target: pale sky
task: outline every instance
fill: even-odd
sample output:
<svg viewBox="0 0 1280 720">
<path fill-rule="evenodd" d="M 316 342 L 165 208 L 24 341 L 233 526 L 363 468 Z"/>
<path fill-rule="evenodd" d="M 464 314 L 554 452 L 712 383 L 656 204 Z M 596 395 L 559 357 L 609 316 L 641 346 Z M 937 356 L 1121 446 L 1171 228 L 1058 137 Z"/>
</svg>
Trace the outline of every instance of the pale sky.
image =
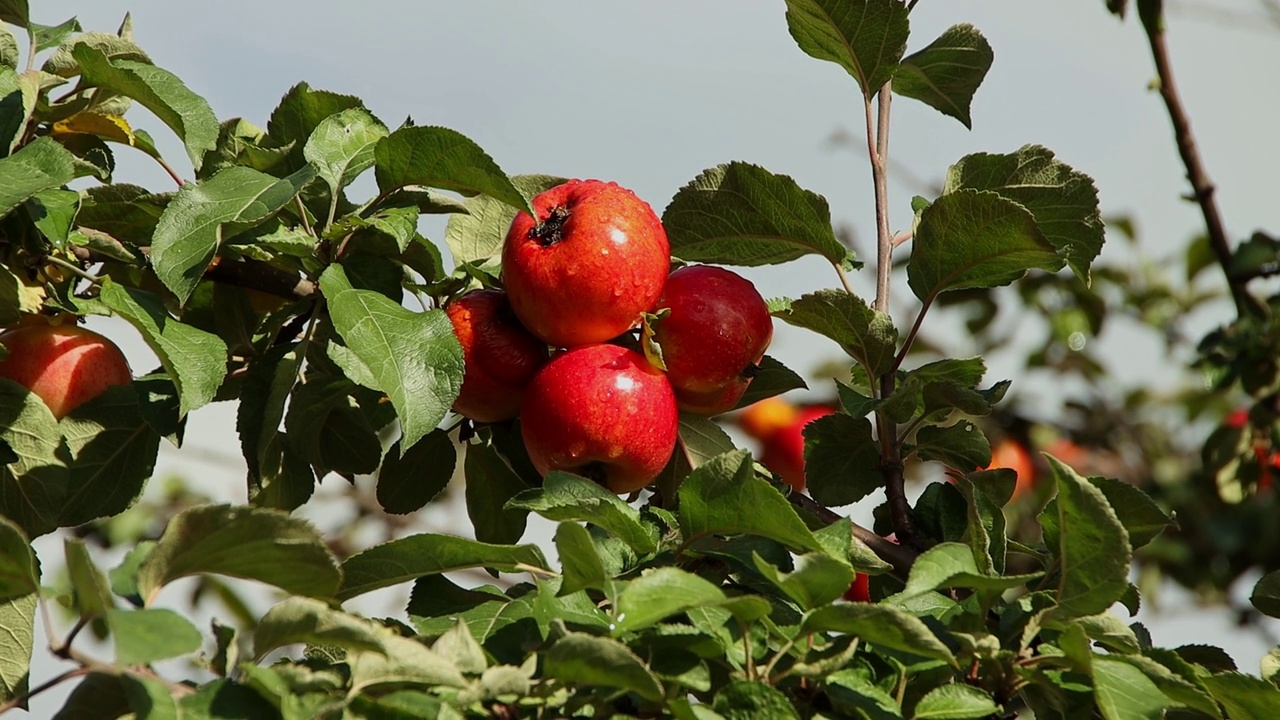
<svg viewBox="0 0 1280 720">
<path fill-rule="evenodd" d="M 446 125 L 479 142 L 506 172 L 603 178 L 632 188 L 660 212 L 675 191 L 707 167 L 736 159 L 761 164 L 828 198 L 836 223 L 850 223 L 862 239 L 874 235 L 870 174 L 863 155 L 825 145 L 832 132 L 862 128 L 861 100 L 853 80 L 835 65 L 814 60 L 798 50 L 787 31 L 782 0 L 653 0 L 643 3 L 473 0 L 469 2 L 234 0 L 212 3 L 165 0 L 55 0 L 33 3 L 34 21 L 52 24 L 77 14 L 86 29 L 114 31 L 126 9 L 133 13 L 136 40 L 154 59 L 207 99 L 220 119 L 239 115 L 261 126 L 284 92 L 297 82 L 362 97 L 369 109 L 393 128 L 410 114 L 418 124 Z M 1143 260 L 1157 262 L 1179 249 L 1200 226 L 1196 207 L 1179 199 L 1187 189 L 1160 99 L 1146 88 L 1154 73 L 1136 16 L 1122 23 L 1105 12 L 1103 0 L 922 0 L 912 15 L 911 50 L 921 48 L 954 22 L 976 24 L 994 48 L 995 63 L 973 104 L 973 131 L 915 101 L 896 99 L 890 155 L 918 175 L 935 179 L 967 152 L 1007 152 L 1034 141 L 1097 180 L 1104 215 L 1133 214 L 1141 228 Z M 1178 12 L 1170 17 L 1175 69 L 1231 234 L 1238 239 L 1263 226 L 1280 231 L 1275 168 L 1279 167 L 1280 85 L 1273 81 L 1280 54 L 1280 29 L 1260 21 L 1237 26 L 1208 22 L 1202 12 Z M 226 487 L 225 499 L 243 502 L 243 471 L 234 434 L 234 408 L 224 405 L 200 410 L 191 417 L 187 451 L 165 450 L 156 476 L 178 471 L 205 487 Z M 1232 632 L 1229 618 L 1195 614 L 1145 617 L 1158 643 L 1226 642 L 1244 669 L 1254 672 L 1267 646 Z M 746 272 L 766 296 L 797 295 L 837 281 L 823 261 L 810 260 Z M 1103 335 L 1119 382 L 1142 380 L 1168 362 L 1158 346 Z M 835 346 L 779 324 L 771 353 L 803 373 L 834 353 Z M 164 189 L 172 182 L 152 164 L 118 150 L 117 179 Z M 148 130 L 185 175 L 184 154 L 159 123 L 139 112 L 132 122 Z M 911 189 L 897 182 L 890 187 L 894 229 L 909 227 Z M 125 340 L 126 350 L 139 373 L 155 365 L 140 342 Z M 1203 5 L 1250 14 L 1255 0 L 1208 0 Z M 896 295 L 896 318 L 911 317 L 914 302 L 903 286 Z M 1101 262 L 1127 259 L 1117 239 L 1104 250 Z M 1052 389 L 1014 386 L 1027 396 L 1059 399 Z M 227 459 L 219 464 L 182 459 L 191 450 Z M 855 289 L 871 293 L 873 278 L 868 271 L 854 277 Z M 41 557 L 56 558 L 60 542 L 42 541 Z M 55 672 L 47 661 L 34 667 L 36 681 Z M 426 224 L 427 236 L 440 240 L 442 224 Z"/>
</svg>

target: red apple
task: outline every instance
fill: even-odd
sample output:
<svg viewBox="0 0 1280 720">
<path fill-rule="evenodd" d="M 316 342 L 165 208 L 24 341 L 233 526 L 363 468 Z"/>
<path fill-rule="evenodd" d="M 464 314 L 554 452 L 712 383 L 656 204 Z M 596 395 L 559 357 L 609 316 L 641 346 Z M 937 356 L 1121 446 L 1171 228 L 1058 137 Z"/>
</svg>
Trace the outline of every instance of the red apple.
<svg viewBox="0 0 1280 720">
<path fill-rule="evenodd" d="M 98 396 L 112 386 L 130 384 L 132 377 L 126 359 L 118 347 L 104 336 L 75 325 L 54 325 L 39 323 L 22 326 L 0 333 L 0 341 L 8 350 L 8 357 L 0 362 L 0 376 L 19 383 L 41 398 L 56 418 L 60 419 L 82 404 Z"/>
<path fill-rule="evenodd" d="M 502 278 L 516 315 L 535 336 L 556 347 L 570 347 L 607 341 L 635 326 L 641 314 L 654 308 L 669 271 L 670 253 L 667 235 L 653 209 L 627 188 L 597 180 L 572 180 L 538 195 L 532 200 L 537 219 L 522 211 L 515 216 L 505 239 L 502 258 Z"/>
<path fill-rule="evenodd" d="M 1006 437 L 997 442 L 991 452 L 991 462 L 985 469 L 1009 468 L 1016 473 L 1016 483 L 1011 500 L 1016 500 L 1025 495 L 1034 487 L 1035 475 L 1034 462 L 1030 453 L 1022 444 L 1011 438 Z M 1070 456 L 1057 455 L 1066 464 L 1073 464 Z M 1066 448 L 1060 448 L 1057 452 L 1064 452 Z M 1054 452 L 1051 446 L 1050 453 Z"/>
<path fill-rule="evenodd" d="M 855 578 L 850 586 L 843 595 L 843 599 L 853 602 L 870 602 L 869 585 L 869 576 L 864 573 L 856 573 Z"/>
<path fill-rule="evenodd" d="M 764 300 L 751 282 L 733 272 L 714 266 L 700 265 L 681 268 L 669 276 L 657 306 L 671 311 L 655 323 L 654 336 L 661 348 L 663 361 L 681 409 L 705 415 L 720 414 L 733 408 L 745 392 L 772 337 L 772 320 Z"/>
<path fill-rule="evenodd" d="M 779 476 L 796 490 L 801 492 L 805 489 L 803 428 L 810 422 L 835 412 L 833 408 L 820 405 L 797 407 L 779 398 L 770 398 L 754 404 L 745 410 L 738 421 L 744 431 L 759 441 L 762 447 L 762 453 L 759 458 L 760 463 Z"/>
<path fill-rule="evenodd" d="M 497 422 L 518 416 L 525 390 L 537 371 L 547 362 L 548 347 L 528 332 L 515 316 L 505 294 L 497 290 L 482 290 L 469 293 L 449 303 L 445 309 L 463 350 L 465 371 L 459 395 L 452 408 L 456 412 L 479 422 Z"/>
<path fill-rule="evenodd" d="M 652 367 L 643 355 L 617 345 L 599 344 L 574 348 L 555 355 L 534 378 L 527 391 L 521 417 L 522 438 L 534 466 L 544 475 L 553 470 L 571 471 L 592 479 L 613 492 L 623 494 L 638 490 L 651 482 L 666 465 L 674 449 L 678 431 L 678 414 L 673 391 L 664 374 Z"/>
</svg>

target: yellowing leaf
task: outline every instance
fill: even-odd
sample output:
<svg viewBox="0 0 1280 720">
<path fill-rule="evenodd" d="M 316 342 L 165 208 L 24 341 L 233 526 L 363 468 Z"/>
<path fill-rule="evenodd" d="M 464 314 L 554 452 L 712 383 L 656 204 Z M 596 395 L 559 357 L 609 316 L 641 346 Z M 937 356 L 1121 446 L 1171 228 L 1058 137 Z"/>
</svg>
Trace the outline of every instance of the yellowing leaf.
<svg viewBox="0 0 1280 720">
<path fill-rule="evenodd" d="M 133 131 L 127 121 L 119 116 L 84 112 L 54 123 L 51 133 L 55 138 L 71 134 L 88 134 L 97 136 L 103 139 L 134 146 L 136 142 Z"/>
</svg>

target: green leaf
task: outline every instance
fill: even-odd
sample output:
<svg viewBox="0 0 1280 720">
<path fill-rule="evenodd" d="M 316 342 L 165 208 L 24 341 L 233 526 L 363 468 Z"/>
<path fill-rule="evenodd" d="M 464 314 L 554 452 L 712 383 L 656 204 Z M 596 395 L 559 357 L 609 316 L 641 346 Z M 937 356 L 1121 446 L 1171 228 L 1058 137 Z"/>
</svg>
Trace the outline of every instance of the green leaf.
<svg viewBox="0 0 1280 720">
<path fill-rule="evenodd" d="M 1143 719 L 1158 720 L 1164 717 L 1164 711 L 1171 703 L 1154 683 L 1139 669 L 1123 661 L 1095 655 L 1092 662 L 1092 671 L 1096 704 L 1106 720 L 1132 720 Z"/>
<path fill-rule="evenodd" d="M 1103 613 L 1127 591 L 1129 567 L 1132 553 L 1127 532 L 1100 490 L 1052 456 L 1046 456 L 1058 489 L 1056 508 L 1057 520 L 1057 539 L 1049 548 L 1056 554 L 1060 569 L 1060 578 L 1057 593 L 1058 607 L 1052 611 L 1054 619 L 1061 620 Z"/>
<path fill-rule="evenodd" d="M 99 396 L 76 408 L 60 422 L 59 429 L 69 451 L 69 489 L 59 519 L 61 526 L 78 526 L 97 518 L 117 515 L 127 509 L 141 493 L 153 472 L 158 454 L 160 437 L 140 415 L 137 392 L 131 386 L 112 387 Z"/>
<path fill-rule="evenodd" d="M 657 701 L 663 697 L 663 689 L 659 680 L 634 653 L 624 645 L 614 640 L 578 633 L 569 633 L 558 640 L 543 656 L 543 675 L 573 684 L 612 687 L 630 691 L 648 700 Z"/>
<path fill-rule="evenodd" d="M 374 164 L 374 145 L 389 134 L 388 129 L 368 111 L 362 108 L 350 108 L 331 115 L 322 120 L 308 138 L 303 150 L 304 158 L 316 168 L 318 174 L 329 186 L 331 194 L 336 197 L 340 190 L 348 185 L 358 176 Z"/>
<path fill-rule="evenodd" d="M 273 509 L 206 504 L 183 510 L 173 517 L 157 544 L 142 563 L 138 579 L 140 594 L 149 601 L 164 585 L 178 578 L 203 573 L 218 574 L 259 581 L 291 593 L 316 597 L 331 597 L 337 589 L 341 577 L 335 560 L 317 530 L 307 521 Z"/>
<path fill-rule="evenodd" d="M 114 609 L 115 605 L 106 577 L 93 563 L 92 559 L 83 541 L 72 538 L 64 538 L 64 545 L 67 573 L 71 583 L 74 605 L 81 618 L 102 616 L 109 610 Z"/>
<path fill-rule="evenodd" d="M 313 494 L 316 480 L 311 467 L 295 450 L 287 435 L 278 430 L 284 414 L 285 404 L 296 381 L 299 368 L 296 343 L 276 346 L 254 359 L 241 387 L 240 402 L 237 412 L 237 430 L 248 469 L 248 487 L 250 504 L 289 511 L 301 506 Z"/>
<path fill-rule="evenodd" d="M 375 170 L 378 187 L 384 194 L 406 186 L 423 186 L 454 191 L 467 196 L 483 194 L 522 210 L 533 212 L 528 200 L 486 152 L 471 140 L 458 132 L 442 127 L 402 127 L 380 141 L 375 148 Z"/>
<path fill-rule="evenodd" d="M 219 337 L 182 323 L 171 317 L 158 297 L 147 292 L 118 284 L 108 278 L 102 283 L 100 299 L 114 312 L 130 323 L 138 330 L 149 347 L 154 351 L 177 388 L 179 399 L 179 412 L 181 416 L 212 401 L 226 373 L 227 347 Z"/>
<path fill-rule="evenodd" d="M 385 648 L 378 651 L 355 650 L 348 653 L 347 658 L 351 673 L 351 693 L 372 687 L 390 685 L 396 686 L 413 685 L 432 687 L 466 687 L 467 681 L 453 664 L 416 640 L 390 635 L 384 639 Z"/>
<path fill-rule="evenodd" d="M 342 565 L 342 583 L 335 597 L 341 602 L 362 594 L 428 575 L 475 567 L 490 568 L 506 572 L 516 572 L 521 565 L 549 569 L 540 549 L 534 545 L 492 545 L 450 535 L 417 534 L 378 545 L 349 557 Z"/>
<path fill-rule="evenodd" d="M 476 539 L 483 542 L 505 544 L 518 542 L 525 532 L 527 512 L 507 502 L 529 488 L 516 472 L 509 466 L 493 445 L 473 444 L 467 447 L 464 462 L 466 483 L 465 494 L 468 515 L 472 523 Z"/>
<path fill-rule="evenodd" d="M 1147 544 L 1168 527 L 1175 525 L 1173 519 L 1164 512 L 1147 493 L 1128 483 L 1114 478 L 1090 477 L 1088 481 L 1100 490 L 1128 533 L 1131 546 L 1135 550 Z"/>
<path fill-rule="evenodd" d="M 893 366 L 898 336 L 890 317 L 875 311 L 859 298 L 838 290 L 824 289 L 791 301 L 785 308 L 773 312 L 774 316 L 794 326 L 811 330 L 837 342 L 848 355 L 859 362 L 871 377 L 880 377 Z"/>
<path fill-rule="evenodd" d="M 879 470 L 881 460 L 878 446 L 872 436 L 872 426 L 868 419 L 851 417 L 843 413 L 834 413 L 809 422 L 803 429 L 806 486 L 814 499 L 830 508 L 853 504 L 883 486 L 885 480 Z"/>
<path fill-rule="evenodd" d="M 127 59 L 148 63 L 152 61 L 145 51 L 131 40 L 112 33 L 91 31 L 78 34 L 61 44 L 58 48 L 44 63 L 40 69 L 44 72 L 66 78 L 74 77 L 80 73 L 80 69 L 72 53 L 75 46 L 82 43 L 101 51 L 110 59 Z"/>
<path fill-rule="evenodd" d="M 134 99 L 153 113 L 171 129 L 183 141 L 194 168 L 199 169 L 206 152 L 216 147 L 219 131 L 219 124 L 212 110 L 204 99 L 191 91 L 173 74 L 151 64 L 127 59 L 109 59 L 102 51 L 85 44 L 76 44 L 71 53 L 80 66 L 83 86 L 105 88 Z"/>
<path fill-rule="evenodd" d="M 0 379 L 0 417 L 6 418 L 0 425 L 0 449 L 6 447 L 16 459 L 0 465 L 0 516 L 6 517 L 21 529 L 29 540 L 57 528 L 57 519 L 67 492 L 68 474 L 60 448 L 60 439 L 57 422 L 49 410 L 39 398 L 24 387 L 8 379 Z"/>
<path fill-rule="evenodd" d="M 937 687 L 930 691 L 916 704 L 913 715 L 913 720 L 962 720 L 982 718 L 997 714 L 1000 708 L 988 694 L 979 688 L 958 683 L 952 683 Z"/>
<path fill-rule="evenodd" d="M 295 450 L 316 469 L 320 477 L 331 471 L 343 474 L 366 474 L 374 472 L 381 462 L 382 446 L 375 432 L 351 395 L 358 387 L 344 377 L 314 376 L 305 383 L 295 386 L 285 420 L 286 432 Z"/>
<path fill-rule="evenodd" d="M 651 553 L 657 549 L 657 537 L 652 527 L 642 522 L 639 512 L 616 495 L 604 489 L 597 484 L 573 474 L 553 470 L 545 477 L 543 487 L 526 490 L 509 501 L 507 506 L 532 511 L 550 520 L 560 522 L 571 521 L 592 523 L 616 535 L 640 555 Z"/>
<path fill-rule="evenodd" d="M 846 561 L 842 562 L 825 553 L 807 553 L 797 558 L 795 570 L 789 574 L 783 572 L 753 552 L 752 556 L 756 569 L 768 580 L 806 611 L 829 603 L 842 596 L 854 579 L 854 572 Z"/>
<path fill-rule="evenodd" d="M 26 210 L 32 221 L 43 235 L 58 248 L 67 245 L 72 225 L 80 204 L 80 195 L 77 191 L 60 189 L 50 189 L 35 194 L 25 202 Z"/>
<path fill-rule="evenodd" d="M 15 208 L 38 193 L 65 185 L 77 176 L 75 157 L 60 144 L 49 138 L 38 138 L 8 157 L 0 158 L 0 217 L 5 216 Z"/>
<path fill-rule="evenodd" d="M 977 566 L 972 548 L 960 543 L 949 542 L 936 545 L 920 555 L 912 565 L 908 579 L 902 592 L 904 598 L 923 594 L 942 588 L 970 588 L 993 593 L 1023 585 L 1042 576 L 1040 572 L 1022 575 L 993 576 L 982 573 Z"/>
<path fill-rule="evenodd" d="M 872 720 L 897 720 L 903 717 L 899 702 L 884 690 L 872 682 L 865 671 L 853 668 L 836 671 L 825 678 L 825 692 L 835 707 L 850 717 L 868 718 Z"/>
<path fill-rule="evenodd" d="M 893 76 L 895 69 L 905 50 L 909 32 L 908 8 L 906 3 L 893 0 L 787 0 L 787 22 L 792 36 L 803 51 L 812 57 L 838 64 L 857 80 L 868 102 Z"/>
<path fill-rule="evenodd" d="M 401 453 L 398 446 L 394 446 L 387 453 L 378 476 L 376 495 L 379 503 L 386 512 L 397 514 L 416 512 L 437 497 L 447 486 L 454 473 L 457 457 L 453 440 L 444 430 L 435 429 L 406 452 Z"/>
<path fill-rule="evenodd" d="M 21 56 L 17 40 L 13 33 L 6 27 L 0 24 L 0 66 L 12 70 L 16 70 Z M 4 137 L 3 140 L 7 141 L 9 137 Z M 4 10 L 0 10 L 1 15 Z"/>
<path fill-rule="evenodd" d="M 971 129 L 970 108 L 973 96 L 990 69 L 994 56 L 989 43 L 975 27 L 966 23 L 952 26 L 925 48 L 904 58 L 894 74 L 892 89 L 897 94 L 919 100 L 945 114 L 955 118 Z"/>
<path fill-rule="evenodd" d="M 72 688 L 66 701 L 54 716 L 54 720 L 82 720 L 88 718 L 117 718 L 128 716 L 132 711 L 125 693 L 122 675 L 104 672 L 91 672 Z"/>
<path fill-rule="evenodd" d="M 1055 271 L 1062 266 L 1062 260 L 1039 228 L 1033 215 L 1025 207 L 994 192 L 966 189 L 945 194 L 919 214 L 908 269 L 908 284 L 921 301 L 930 304 L 939 293 L 951 290 L 994 287 L 1009 284 L 1033 268 Z"/>
<path fill-rule="evenodd" d="M 39 588 L 39 570 L 34 553 L 27 538 L 19 527 L 5 517 L 0 516 L 0 601 L 9 601 L 26 596 Z"/>
<path fill-rule="evenodd" d="M 157 544 L 152 540 L 141 540 L 130 550 L 126 554 L 118 566 L 111 569 L 108 573 L 111 590 L 114 594 L 127 600 L 135 606 L 141 606 L 143 602 L 138 589 L 138 573 L 142 563 Z"/>
<path fill-rule="evenodd" d="M 744 408 L 763 399 L 776 396 L 797 389 L 809 389 L 802 377 L 771 356 L 766 355 L 757 363 L 758 369 L 735 409 Z"/>
<path fill-rule="evenodd" d="M 770 718 L 770 720 L 798 720 L 799 716 L 791 701 L 781 692 L 773 687 L 761 682 L 749 681 L 737 681 L 722 687 L 716 695 L 712 707 L 718 715 L 713 717 L 722 717 L 726 720 L 754 720 L 758 718 Z M 695 712 L 696 717 L 704 717 Z"/>
<path fill-rule="evenodd" d="M 674 567 L 661 567 L 646 572 L 638 578 L 629 582 L 619 595 L 616 604 L 617 620 L 613 628 L 616 635 L 647 628 L 666 618 L 695 608 L 708 607 L 723 607 L 734 615 L 748 621 L 767 615 L 771 608 L 763 598 L 748 596 L 730 598 L 716 585 L 698 576 Z"/>
<path fill-rule="evenodd" d="M 710 418 L 689 413 L 681 413 L 679 421 L 679 435 L 683 445 L 683 449 L 692 468 L 698 467 L 714 457 L 736 449 L 736 445 L 720 425 Z"/>
<path fill-rule="evenodd" d="M 862 541 L 857 538 L 854 534 L 852 521 L 847 518 L 842 518 L 815 531 L 814 535 L 828 555 L 852 567 L 856 570 L 872 574 L 880 574 L 891 570 L 891 566 L 880 558 Z"/>
<path fill-rule="evenodd" d="M 723 454 L 694 470 L 686 479 L 679 491 L 679 514 L 681 530 L 687 542 L 698 536 L 715 534 L 730 535 L 747 533 L 776 540 L 794 549 L 805 550 L 822 550 L 820 545 L 783 495 L 766 481 L 755 476 L 749 452 L 740 450 Z"/>
<path fill-rule="evenodd" d="M 109 610 L 104 617 L 112 635 L 116 651 L 116 662 L 123 666 L 146 664 L 191 653 L 199 649 L 202 641 L 201 633 L 187 620 L 169 609 L 137 609 L 133 610 Z"/>
<path fill-rule="evenodd" d="M 478 675 L 486 670 L 488 664 L 484 651 L 470 631 L 469 627 L 462 621 L 458 621 L 450 630 L 436 640 L 431 647 L 432 651 L 439 655 L 465 673 Z"/>
<path fill-rule="evenodd" d="M 966 420 L 962 420 L 949 426 L 928 425 L 920 429 L 916 436 L 916 452 L 922 460 L 940 462 L 949 467 L 965 471 L 984 467 L 991 463 L 991 449 L 985 434 L 973 423 Z"/>
<path fill-rule="evenodd" d="M 364 109 L 363 103 L 359 98 L 311 88 L 307 83 L 299 83 L 290 89 L 272 112 L 268 122 L 267 129 L 271 144 L 278 149 L 287 149 L 287 157 L 284 162 L 287 172 L 293 172 L 305 164 L 304 145 L 323 120 L 337 113 L 354 108 Z"/>
<path fill-rule="evenodd" d="M 89 188 L 83 192 L 81 206 L 75 221 L 81 230 L 91 228 L 102 232 L 121 243 L 134 247 L 150 245 L 157 222 L 173 194 L 154 194 L 138 185 L 118 184 Z"/>
<path fill-rule="evenodd" d="M 309 166 L 283 179 L 244 166 L 232 166 L 220 171 L 205 181 L 183 185 L 158 220 L 152 242 L 151 259 L 160 280 L 185 304 L 204 274 L 218 247 L 224 240 L 265 221 L 290 202 L 315 175 L 315 170 Z"/>
<path fill-rule="evenodd" d="M 57 46 L 74 33 L 82 32 L 82 27 L 75 16 L 59 24 L 51 26 L 28 21 L 24 26 L 27 27 L 37 49 L 49 49 Z"/>
<path fill-rule="evenodd" d="M 463 203 L 465 213 L 451 215 L 446 226 L 445 241 L 453 257 L 454 263 L 459 266 L 470 263 L 480 264 L 500 256 L 507 232 L 513 219 L 519 211 L 518 207 L 486 195 L 477 195 L 466 199 Z M 542 175 L 517 175 L 510 178 L 513 185 L 527 197 L 531 198 L 543 192 L 566 182 L 564 178 Z"/>
<path fill-rule="evenodd" d="M 190 694 L 179 697 L 179 708 L 183 718 L 195 720 L 275 720 L 280 717 L 280 711 L 253 688 L 221 678 L 198 687 Z M 297 696 L 291 696 L 287 702 L 297 702 Z M 306 699 L 315 698 L 316 694 L 309 694 Z"/>
<path fill-rule="evenodd" d="M 34 644 L 36 611 L 38 594 L 34 593 L 0 601 L 0 626 L 5 632 L 5 641 L 0 644 L 0 703 L 8 701 L 27 692 L 30 665 Z"/>
<path fill-rule="evenodd" d="M 828 204 L 823 197 L 802 188 L 791 177 L 774 174 L 761 167 L 741 162 L 734 162 L 707 169 L 678 191 L 663 213 L 662 221 L 670 242 L 672 254 L 686 261 L 751 266 L 783 263 L 811 254 L 821 255 L 840 268 L 854 267 L 853 254 L 834 236 Z"/>
<path fill-rule="evenodd" d="M 457 398 L 463 372 L 462 351 L 449 320 L 441 309 L 416 314 L 377 292 L 352 288 L 341 266 L 334 264 L 324 272 L 320 280 L 334 326 L 350 350 L 368 367 L 370 378 L 351 378 L 376 381 L 372 388 L 387 394 L 396 410 L 402 428 L 401 453 L 405 452 L 437 426 Z"/>
<path fill-rule="evenodd" d="M 561 522 L 557 527 L 553 538 L 562 567 L 562 582 L 561 593 L 566 594 L 589 588 L 607 590 L 610 579 L 588 531 L 576 522 Z"/>
<path fill-rule="evenodd" d="M 951 652 L 921 620 L 893 607 L 864 603 L 843 603 L 820 608 L 807 615 L 800 630 L 805 633 L 820 632 L 837 632 L 856 635 L 868 643 L 918 656 L 942 660 L 955 665 L 955 659 Z"/>
<path fill-rule="evenodd" d="M 1250 601 L 1258 611 L 1270 617 L 1280 617 L 1280 571 L 1274 571 L 1265 575 L 1256 583 L 1251 595 Z"/>
<path fill-rule="evenodd" d="M 291 597 L 273 606 L 262 618 L 253 631 L 253 656 L 260 659 L 273 650 L 293 644 L 305 644 L 337 647 L 349 650 L 362 649 L 381 651 L 385 649 L 385 639 L 389 634 L 387 630 L 364 619 L 331 608 L 324 601 L 300 597 Z"/>
<path fill-rule="evenodd" d="M 1031 213 L 1040 232 L 1083 282 L 1089 283 L 1089 266 L 1101 251 L 1105 232 L 1099 208 L 1097 189 L 1092 178 L 1056 159 L 1052 151 L 1037 145 L 1027 145 L 1010 154 L 994 154 L 980 153 L 966 156 L 948 169 L 943 196 L 966 189 L 994 192 L 1021 205 Z"/>
<path fill-rule="evenodd" d="M 18 26 L 24 28 L 28 26 L 29 18 L 28 0 L 0 0 L 0 21 Z"/>
<path fill-rule="evenodd" d="M 1234 720 L 1269 720 L 1274 717 L 1276 708 L 1280 706 L 1280 690 L 1270 683 L 1259 678 L 1235 672 L 1226 672 L 1199 677 L 1201 681 L 1226 711 L 1226 716 Z"/>
</svg>

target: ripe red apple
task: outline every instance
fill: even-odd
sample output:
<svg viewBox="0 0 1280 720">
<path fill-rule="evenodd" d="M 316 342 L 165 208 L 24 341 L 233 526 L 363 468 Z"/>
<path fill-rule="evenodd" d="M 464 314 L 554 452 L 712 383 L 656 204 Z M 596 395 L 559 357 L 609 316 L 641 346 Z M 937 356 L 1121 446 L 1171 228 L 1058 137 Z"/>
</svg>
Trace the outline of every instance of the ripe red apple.
<svg viewBox="0 0 1280 720">
<path fill-rule="evenodd" d="M 518 416 L 526 388 L 539 369 L 547 362 L 548 347 L 528 332 L 513 313 L 505 293 L 497 290 L 482 290 L 469 293 L 448 304 L 445 309 L 463 350 L 465 371 L 459 395 L 452 408 L 456 412 L 479 422 L 497 422 Z"/>
<path fill-rule="evenodd" d="M 834 409 L 821 405 L 797 407 L 778 398 L 770 398 L 754 404 L 745 410 L 738 423 L 750 435 L 761 442 L 762 452 L 759 458 L 760 463 L 779 476 L 797 491 L 801 492 L 805 490 L 803 429 L 810 422 L 833 413 Z"/>
<path fill-rule="evenodd" d="M 700 265 L 684 267 L 670 274 L 656 307 L 671 311 L 655 323 L 654 336 L 661 348 L 663 360 L 681 410 L 708 415 L 720 414 L 733 408 L 745 392 L 772 337 L 772 320 L 764 300 L 751 282 L 733 272 L 715 266 Z"/>
<path fill-rule="evenodd" d="M 0 341 L 8 350 L 8 357 L 0 362 L 0 376 L 19 383 L 41 398 L 56 418 L 60 419 L 82 404 L 98 396 L 112 386 L 132 383 L 132 376 L 125 357 L 115 344 L 101 335 L 76 325 L 55 325 L 39 323 L 26 325 L 0 333 Z"/>
<path fill-rule="evenodd" d="M 855 579 L 843 595 L 843 599 L 853 602 L 870 602 L 869 585 L 869 576 L 864 573 L 855 573 Z"/>
<path fill-rule="evenodd" d="M 1019 442 L 1011 438 L 1006 437 L 998 441 L 991 451 L 991 461 L 985 469 L 993 469 L 1006 468 L 1013 470 L 1016 474 L 1016 482 L 1011 501 L 1016 500 L 1030 492 L 1034 486 L 1035 478 L 1035 470 L 1034 461 L 1029 451 Z M 1072 463 L 1069 457 L 1060 457 L 1067 465 Z"/>
<path fill-rule="evenodd" d="M 537 219 L 522 211 L 515 216 L 505 239 L 502 258 L 502 278 L 516 315 L 535 336 L 556 347 L 571 347 L 610 340 L 634 326 L 642 313 L 654 308 L 669 271 L 670 253 L 667 235 L 653 209 L 627 188 L 597 180 L 571 180 L 533 198 Z"/>
<path fill-rule="evenodd" d="M 662 471 L 674 450 L 678 431 L 678 413 L 673 392 L 664 374 L 652 367 L 642 354 L 616 345 L 596 344 L 574 348 L 555 355 L 535 377 L 527 390 L 521 416 L 522 437 L 532 462 L 543 476 L 552 470 L 572 471 L 595 481 L 614 493 L 625 494 L 646 486 Z"/>
</svg>

